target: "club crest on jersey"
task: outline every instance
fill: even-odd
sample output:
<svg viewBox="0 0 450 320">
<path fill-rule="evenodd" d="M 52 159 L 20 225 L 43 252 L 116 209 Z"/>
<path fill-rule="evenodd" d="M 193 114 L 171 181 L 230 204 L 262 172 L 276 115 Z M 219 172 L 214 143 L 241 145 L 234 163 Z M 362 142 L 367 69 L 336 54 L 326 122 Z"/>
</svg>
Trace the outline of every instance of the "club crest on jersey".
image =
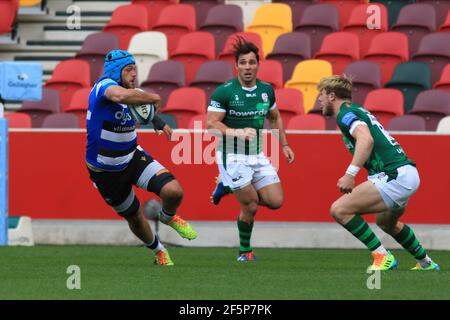
<svg viewBox="0 0 450 320">
<path fill-rule="evenodd" d="M 264 102 L 268 102 L 268 94 L 266 93 L 262 93 L 261 98 L 262 96 L 262 99 Z"/>
</svg>

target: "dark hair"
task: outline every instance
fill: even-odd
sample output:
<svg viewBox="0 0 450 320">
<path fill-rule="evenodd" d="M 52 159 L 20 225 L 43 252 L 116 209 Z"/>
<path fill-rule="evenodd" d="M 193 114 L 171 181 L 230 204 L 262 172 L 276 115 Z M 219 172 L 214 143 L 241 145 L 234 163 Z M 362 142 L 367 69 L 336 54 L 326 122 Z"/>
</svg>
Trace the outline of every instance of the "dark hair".
<svg viewBox="0 0 450 320">
<path fill-rule="evenodd" d="M 237 35 L 236 40 L 236 41 L 233 46 L 236 64 L 238 62 L 240 55 L 245 54 L 252 52 L 256 55 L 257 62 L 259 63 L 259 53 L 258 55 L 259 50 L 257 46 L 251 42 L 246 41 L 243 37 Z"/>
</svg>

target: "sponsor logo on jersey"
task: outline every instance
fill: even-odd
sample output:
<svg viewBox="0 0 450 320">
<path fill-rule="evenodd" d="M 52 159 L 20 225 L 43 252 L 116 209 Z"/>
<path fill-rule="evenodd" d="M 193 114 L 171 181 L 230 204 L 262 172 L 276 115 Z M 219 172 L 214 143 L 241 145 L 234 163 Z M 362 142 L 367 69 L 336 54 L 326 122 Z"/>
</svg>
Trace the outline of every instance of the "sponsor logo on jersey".
<svg viewBox="0 0 450 320">
<path fill-rule="evenodd" d="M 220 102 L 213 100 L 211 100 L 210 105 L 211 107 L 216 108 L 222 108 L 221 104 L 220 103 Z"/>
<path fill-rule="evenodd" d="M 117 120 L 121 120 L 120 124 L 123 125 L 128 121 L 130 121 L 132 120 L 131 115 L 124 109 L 127 109 L 127 107 L 122 105 L 122 110 L 116 111 L 115 113 L 115 117 Z"/>
<path fill-rule="evenodd" d="M 235 100 L 238 101 L 239 100 L 239 96 L 237 95 L 235 95 Z"/>
<path fill-rule="evenodd" d="M 262 99 L 264 102 L 268 102 L 268 94 L 266 93 L 262 93 L 261 95 Z"/>
<path fill-rule="evenodd" d="M 230 110 L 229 111 L 229 115 L 235 116 L 238 117 L 247 117 L 260 116 L 264 116 L 267 114 L 267 110 L 251 111 L 237 111 L 232 109 Z"/>
<path fill-rule="evenodd" d="M 247 93 L 246 96 L 247 98 L 252 97 L 256 97 L 256 93 Z"/>
</svg>

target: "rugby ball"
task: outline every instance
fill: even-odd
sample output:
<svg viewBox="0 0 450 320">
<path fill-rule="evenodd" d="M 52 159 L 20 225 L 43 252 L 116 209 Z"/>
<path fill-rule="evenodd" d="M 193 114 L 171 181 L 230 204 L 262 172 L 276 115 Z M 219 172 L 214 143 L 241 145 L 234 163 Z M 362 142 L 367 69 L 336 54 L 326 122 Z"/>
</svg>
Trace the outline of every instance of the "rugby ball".
<svg viewBox="0 0 450 320">
<path fill-rule="evenodd" d="M 140 124 L 145 125 L 151 122 L 152 121 L 155 114 L 155 105 L 153 104 L 143 104 L 139 105 L 128 105 L 128 108 L 130 113 L 132 117 L 135 121 L 136 122 Z"/>
</svg>

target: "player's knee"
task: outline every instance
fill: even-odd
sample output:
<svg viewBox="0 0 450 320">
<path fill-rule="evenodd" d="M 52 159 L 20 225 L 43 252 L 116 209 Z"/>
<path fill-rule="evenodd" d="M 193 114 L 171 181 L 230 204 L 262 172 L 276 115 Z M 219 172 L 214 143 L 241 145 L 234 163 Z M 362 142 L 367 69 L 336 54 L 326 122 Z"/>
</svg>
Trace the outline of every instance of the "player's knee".
<svg viewBox="0 0 450 320">
<path fill-rule="evenodd" d="M 345 209 L 343 206 L 335 202 L 336 203 L 333 203 L 330 209 L 330 214 L 333 219 L 338 222 L 342 221 L 346 214 Z"/>
<path fill-rule="evenodd" d="M 248 214 L 255 215 L 257 211 L 258 203 L 258 201 L 254 200 L 250 200 L 243 204 L 243 208 L 246 213 Z"/>
<path fill-rule="evenodd" d="M 184 193 L 180 185 L 176 182 L 174 182 L 167 184 L 162 190 L 160 196 L 164 201 L 175 203 L 180 203 L 183 197 Z"/>
<path fill-rule="evenodd" d="M 270 209 L 275 210 L 281 208 L 281 207 L 283 203 L 283 198 L 281 197 L 276 197 L 278 198 L 270 199 L 270 201 L 266 202 L 266 206 Z"/>
<path fill-rule="evenodd" d="M 393 224 L 387 221 L 383 220 L 378 220 L 380 221 L 376 221 L 377 226 L 385 232 L 389 234 L 393 234 L 395 232 L 396 228 L 396 224 Z"/>
</svg>

